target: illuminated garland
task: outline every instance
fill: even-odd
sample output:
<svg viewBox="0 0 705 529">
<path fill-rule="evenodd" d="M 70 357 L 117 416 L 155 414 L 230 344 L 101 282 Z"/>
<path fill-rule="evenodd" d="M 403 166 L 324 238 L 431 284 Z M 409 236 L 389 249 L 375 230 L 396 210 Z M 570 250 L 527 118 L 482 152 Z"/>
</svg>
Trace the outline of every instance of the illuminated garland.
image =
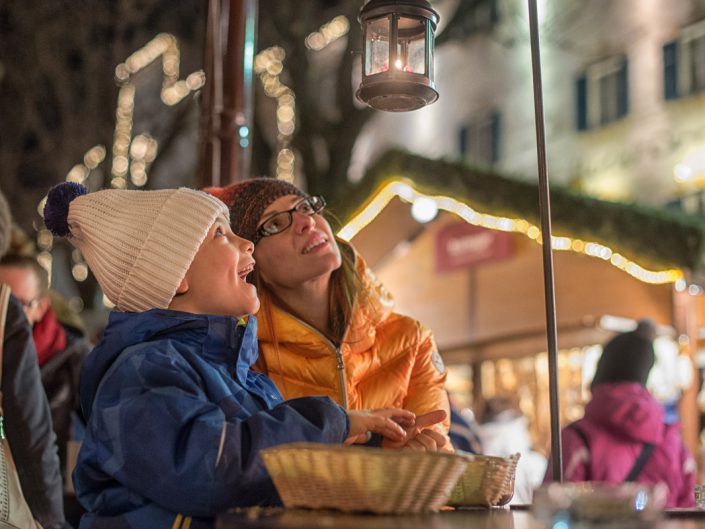
<svg viewBox="0 0 705 529">
<path fill-rule="evenodd" d="M 147 183 L 147 170 L 157 154 L 157 142 L 150 135 L 138 135 L 132 138 L 132 128 L 136 88 L 132 80 L 133 76 L 161 57 L 163 78 L 160 96 L 163 103 L 173 107 L 192 92 L 201 88 L 205 83 L 205 73 L 201 70 L 192 73 L 184 80 L 179 80 L 180 52 L 177 39 L 172 35 L 164 33 L 158 35 L 143 47 L 132 54 L 122 63 L 118 64 L 115 70 L 115 77 L 120 87 L 116 112 L 116 124 L 112 151 L 111 188 L 123 188 L 127 186 L 126 176 L 129 168 L 131 182 L 139 188 Z"/>
<path fill-rule="evenodd" d="M 296 126 L 295 115 L 295 95 L 292 89 L 283 84 L 279 77 L 283 70 L 283 62 L 286 55 L 284 49 L 278 46 L 272 46 L 258 53 L 254 60 L 254 70 L 261 80 L 266 95 L 277 100 L 277 110 L 276 115 L 278 135 L 278 147 L 276 177 L 291 182 L 294 178 L 295 154 L 289 147 Z"/>
<path fill-rule="evenodd" d="M 127 188 L 127 175 L 129 171 L 131 183 L 137 187 L 143 187 L 147 182 L 149 167 L 156 157 L 158 148 L 157 141 L 148 134 L 139 134 L 132 138 L 132 129 L 136 87 L 132 80 L 133 76 L 161 57 L 163 78 L 160 96 L 163 103 L 173 107 L 191 93 L 201 88 L 205 83 L 205 74 L 201 69 L 188 75 L 185 80 L 179 80 L 180 54 L 177 39 L 172 35 L 162 32 L 141 48 L 133 53 L 122 63 L 118 64 L 115 70 L 115 79 L 120 87 L 117 100 L 115 129 L 112 148 L 111 188 Z M 81 163 L 74 165 L 65 177 L 66 181 L 84 184 L 89 176 L 106 158 L 106 147 L 102 145 L 95 145 L 86 152 Z M 37 257 L 38 262 L 46 269 L 51 277 L 53 236 L 49 230 L 42 228 L 37 232 L 37 244 L 40 251 Z M 84 281 L 88 276 L 88 268 L 79 250 L 73 250 L 72 255 L 73 260 L 72 275 L 77 282 Z M 46 196 L 38 204 L 37 212 L 42 217 Z"/>
<path fill-rule="evenodd" d="M 395 197 L 412 204 L 417 198 L 427 198 L 433 200 L 438 208 L 455 214 L 470 224 L 494 230 L 520 233 L 541 244 L 541 230 L 526 220 L 501 217 L 480 213 L 463 203 L 447 196 L 431 196 L 425 195 L 416 190 L 411 182 L 401 179 L 393 179 L 382 186 L 362 208 L 352 216 L 351 220 L 338 232 L 338 236 L 344 240 L 349 241 L 366 226 L 371 223 L 390 201 Z M 683 272 L 679 269 L 670 269 L 658 271 L 648 270 L 602 244 L 565 237 L 552 236 L 552 249 L 562 251 L 572 251 L 604 260 L 641 281 L 653 284 L 675 283 L 683 280 Z"/>
</svg>

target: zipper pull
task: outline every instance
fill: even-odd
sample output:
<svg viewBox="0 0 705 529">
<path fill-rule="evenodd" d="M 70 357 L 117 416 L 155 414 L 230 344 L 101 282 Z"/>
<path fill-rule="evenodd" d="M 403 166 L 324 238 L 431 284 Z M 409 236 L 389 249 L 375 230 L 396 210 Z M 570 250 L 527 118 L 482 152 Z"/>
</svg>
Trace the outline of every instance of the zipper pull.
<svg viewBox="0 0 705 529">
<path fill-rule="evenodd" d="M 4 440 L 5 438 L 4 424 L 4 420 L 2 416 L 0 414 L 0 440 Z"/>
</svg>

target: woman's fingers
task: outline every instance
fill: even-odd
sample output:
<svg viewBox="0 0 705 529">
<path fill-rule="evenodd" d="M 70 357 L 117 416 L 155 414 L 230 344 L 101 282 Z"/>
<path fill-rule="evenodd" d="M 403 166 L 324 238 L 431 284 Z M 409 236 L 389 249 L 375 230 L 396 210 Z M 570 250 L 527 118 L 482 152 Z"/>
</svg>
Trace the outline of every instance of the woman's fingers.
<svg viewBox="0 0 705 529">
<path fill-rule="evenodd" d="M 434 442 L 436 449 L 443 447 L 447 442 L 445 437 L 436 431 L 431 429 L 425 429 L 420 432 L 432 440 Z"/>
<path fill-rule="evenodd" d="M 408 410 L 397 408 L 384 408 L 382 409 L 374 410 L 372 413 L 381 415 L 389 418 L 400 425 L 404 428 L 407 428 L 415 425 L 416 414 Z"/>
<path fill-rule="evenodd" d="M 425 414 L 416 416 L 415 427 L 420 430 L 428 427 L 442 422 L 446 419 L 447 415 L 446 411 L 441 409 L 437 409 L 439 410 L 434 410 Z"/>
<path fill-rule="evenodd" d="M 348 411 L 349 423 L 349 430 L 348 437 L 345 442 L 348 444 L 358 442 L 369 432 L 377 433 L 393 441 L 403 441 L 406 435 L 406 431 L 396 422 L 388 416 L 394 416 L 409 417 L 405 414 L 396 414 L 394 410 L 378 410 L 373 412 L 363 411 Z"/>
<path fill-rule="evenodd" d="M 446 444 L 446 437 L 427 427 L 440 423 L 446 419 L 447 413 L 443 410 L 435 410 L 419 416 L 410 411 L 396 408 L 385 408 L 372 411 L 349 411 L 350 429 L 347 443 L 365 442 L 365 435 L 369 432 L 378 433 L 385 438 L 385 445 L 391 447 L 404 447 L 420 450 L 437 450 Z"/>
<path fill-rule="evenodd" d="M 405 430 L 395 421 L 387 417 L 373 415 L 374 421 L 370 429 L 370 431 L 381 434 L 381 435 L 394 441 L 401 441 L 405 438 L 406 434 Z"/>
<path fill-rule="evenodd" d="M 424 450 L 431 451 L 435 451 L 437 448 L 436 443 L 432 436 L 429 435 L 428 430 L 424 430 L 417 435 L 414 439 L 415 443 L 420 443 L 423 447 Z"/>
</svg>

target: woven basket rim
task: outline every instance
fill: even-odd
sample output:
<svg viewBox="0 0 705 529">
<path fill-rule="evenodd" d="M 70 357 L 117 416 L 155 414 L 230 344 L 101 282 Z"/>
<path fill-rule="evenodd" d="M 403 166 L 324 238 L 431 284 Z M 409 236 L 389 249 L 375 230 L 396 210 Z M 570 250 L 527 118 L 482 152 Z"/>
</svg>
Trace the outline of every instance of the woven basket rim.
<svg viewBox="0 0 705 529">
<path fill-rule="evenodd" d="M 459 454 L 471 461 L 475 460 L 484 461 L 495 461 L 505 463 L 505 462 L 510 463 L 517 462 L 522 455 L 518 452 L 509 456 L 498 456 L 482 454 L 475 454 L 467 453 Z"/>
<path fill-rule="evenodd" d="M 261 450 L 262 459 L 285 505 L 292 507 L 301 506 L 317 509 L 322 508 L 332 508 L 346 511 L 395 512 L 424 512 L 438 509 L 446 503 L 451 492 L 468 463 L 467 459 L 454 454 L 407 450 L 397 450 L 358 446 L 300 442 L 281 445 Z"/>
<path fill-rule="evenodd" d="M 308 442 L 296 442 L 277 445 L 260 450 L 260 454 L 273 454 L 281 451 L 296 450 L 309 450 L 322 452 L 341 453 L 360 455 L 366 455 L 374 457 L 400 457 L 412 459 L 426 459 L 430 457 L 438 458 L 459 459 L 457 458 L 468 459 L 460 454 L 436 451 L 423 451 L 404 449 L 393 449 L 377 447 L 359 446 L 353 446 L 338 444 L 332 444 Z"/>
</svg>

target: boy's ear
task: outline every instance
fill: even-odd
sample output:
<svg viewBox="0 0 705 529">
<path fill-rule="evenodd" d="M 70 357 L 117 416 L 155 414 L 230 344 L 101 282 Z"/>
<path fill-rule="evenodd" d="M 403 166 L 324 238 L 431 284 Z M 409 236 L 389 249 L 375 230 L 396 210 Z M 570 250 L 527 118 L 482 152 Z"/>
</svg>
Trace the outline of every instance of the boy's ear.
<svg viewBox="0 0 705 529">
<path fill-rule="evenodd" d="M 185 276 L 182 280 L 175 293 L 175 295 L 178 295 L 185 294 L 189 289 L 188 281 L 186 277 Z"/>
</svg>

